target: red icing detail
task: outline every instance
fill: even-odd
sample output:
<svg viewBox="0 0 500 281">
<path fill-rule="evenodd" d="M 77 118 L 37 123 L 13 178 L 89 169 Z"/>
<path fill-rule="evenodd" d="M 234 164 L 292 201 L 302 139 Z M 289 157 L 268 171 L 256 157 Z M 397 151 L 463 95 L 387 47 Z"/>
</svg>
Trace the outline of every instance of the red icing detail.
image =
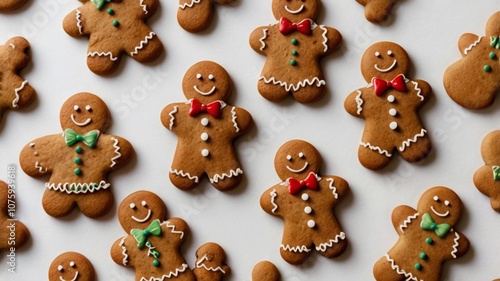
<svg viewBox="0 0 500 281">
<path fill-rule="evenodd" d="M 404 75 L 400 74 L 390 81 L 386 81 L 382 79 L 375 77 L 372 80 L 372 82 L 374 87 L 375 95 L 380 96 L 385 93 L 385 91 L 392 88 L 396 90 L 401 92 L 405 92 L 407 90 Z"/>
<path fill-rule="evenodd" d="M 288 183 L 288 190 L 290 194 L 294 195 L 300 191 L 303 187 L 305 187 L 311 190 L 316 190 L 318 189 L 318 185 L 317 181 L 316 176 L 314 173 L 310 173 L 306 179 L 304 180 L 299 181 L 295 179 L 291 178 L 287 179 Z"/>
<path fill-rule="evenodd" d="M 205 112 L 216 118 L 219 118 L 221 113 L 220 108 L 221 110 L 221 104 L 219 101 L 215 101 L 210 103 L 206 105 L 195 99 L 194 98 L 191 102 L 191 106 L 189 111 L 189 115 L 193 117 L 197 116 L 200 113 Z"/>
<path fill-rule="evenodd" d="M 297 24 L 290 21 L 289 19 L 282 17 L 280 21 L 279 29 L 282 34 L 286 35 L 296 30 L 303 34 L 308 35 L 311 33 L 311 20 L 309 19 L 305 19 L 301 21 L 301 22 Z"/>
</svg>

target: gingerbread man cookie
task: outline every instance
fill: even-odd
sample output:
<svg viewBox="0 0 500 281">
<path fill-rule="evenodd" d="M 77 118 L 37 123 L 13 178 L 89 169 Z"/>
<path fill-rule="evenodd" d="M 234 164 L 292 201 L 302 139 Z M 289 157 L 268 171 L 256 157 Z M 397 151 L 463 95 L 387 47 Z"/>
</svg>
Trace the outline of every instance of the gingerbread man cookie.
<svg viewBox="0 0 500 281">
<path fill-rule="evenodd" d="M 279 271 L 276 266 L 272 263 L 268 261 L 262 261 L 255 265 L 252 271 L 252 281 L 276 281 L 280 280 L 280 275 Z"/>
<path fill-rule="evenodd" d="M 228 5 L 236 0 L 179 0 L 179 7 L 177 13 L 177 19 L 180 26 L 187 31 L 192 32 L 199 32 L 205 30 L 209 25 L 211 21 L 214 11 L 214 3 Z"/>
<path fill-rule="evenodd" d="M 5 44 L 0 46 L 0 119 L 5 109 L 9 108 L 13 110 L 23 108 L 30 104 L 36 95 L 35 91 L 28 83 L 28 81 L 19 76 L 18 72 L 29 64 L 31 60 L 27 53 L 30 47 L 30 45 L 28 41 L 22 37 L 13 37 L 6 42 Z"/>
<path fill-rule="evenodd" d="M 233 140 L 245 133 L 250 129 L 253 122 L 250 114 L 244 109 L 227 104 L 226 102 L 231 92 L 231 78 L 224 68 L 214 62 L 202 61 L 192 66 L 185 74 L 182 86 L 187 102 L 174 103 L 166 106 L 161 113 L 161 121 L 164 126 L 175 133 L 178 137 L 178 142 L 170 173 L 170 180 L 177 187 L 184 190 L 192 189 L 198 185 L 203 175 L 207 174 L 212 185 L 222 191 L 227 191 L 237 186 L 241 180 L 243 173 L 232 144 Z"/>
<path fill-rule="evenodd" d="M 422 80 L 411 80 L 407 78 L 411 62 L 409 56 L 401 46 L 391 42 L 379 42 L 369 47 L 364 54 L 361 63 L 361 71 L 365 80 L 370 84 L 353 92 L 346 98 L 344 106 L 347 112 L 353 116 L 365 119 L 365 128 L 358 152 L 358 159 L 364 167 L 374 170 L 382 169 L 388 164 L 396 149 L 407 162 L 416 162 L 422 160 L 430 153 L 431 145 L 427 130 L 423 126 L 418 115 L 418 110 L 430 97 L 432 91 L 430 85 Z"/>
<path fill-rule="evenodd" d="M 258 90 L 263 97 L 274 102 L 284 100 L 290 93 L 296 101 L 303 103 L 314 102 L 322 97 L 326 90 L 326 82 L 323 75 L 320 63 L 322 57 L 332 53 L 339 47 L 342 41 L 342 36 L 335 28 L 317 24 L 313 21 L 317 18 L 320 8 L 320 0 L 303 1 L 299 0 L 272 0 L 272 10 L 275 18 L 280 22 L 255 29 L 250 36 L 250 44 L 254 51 L 267 57 L 267 59 L 258 82 Z"/>
<path fill-rule="evenodd" d="M 379 23 L 385 21 L 389 16 L 391 12 L 392 8 L 396 1 L 397 0 L 355 0 L 361 5 L 365 6 L 365 16 L 368 21 L 375 23 Z"/>
<path fill-rule="evenodd" d="M 95 276 L 93 265 L 86 257 L 79 253 L 73 252 L 66 252 L 56 257 L 50 265 L 48 275 L 49 281 L 94 281 L 95 279 L 94 274 Z"/>
<path fill-rule="evenodd" d="M 443 79 L 445 88 L 448 94 L 456 103 L 465 108 L 474 110 L 483 109 L 491 105 L 500 89 L 500 65 L 499 61 L 500 53 L 500 11 L 492 15 L 489 19 L 486 25 L 486 36 L 481 37 L 470 33 L 463 34 L 459 40 L 458 45 L 462 58 L 446 69 Z"/>
<path fill-rule="evenodd" d="M 89 93 L 78 93 L 69 98 L 63 105 L 60 112 L 60 118 L 63 134 L 45 136 L 32 141 L 23 148 L 20 155 L 20 164 L 25 173 L 33 177 L 38 177 L 50 175 L 49 181 L 45 184 L 46 189 L 42 201 L 43 207 L 48 214 L 55 217 L 61 217 L 70 213 L 77 205 L 83 214 L 92 218 L 100 217 L 107 213 L 113 205 L 113 197 L 107 177 L 108 173 L 125 165 L 130 159 L 133 153 L 133 148 L 128 141 L 118 136 L 104 134 L 110 122 L 110 113 L 105 103 L 98 97 Z"/>
<path fill-rule="evenodd" d="M 377 281 L 394 280 L 440 280 L 442 265 L 445 261 L 463 256 L 469 250 L 469 242 L 465 235 L 455 230 L 454 227 L 461 217 L 463 205 L 460 199 L 455 192 L 448 188 L 439 186 L 428 189 L 421 197 L 416 210 L 411 207 L 403 205 L 396 207 L 392 213 L 392 223 L 399 236 L 398 240 L 385 256 L 379 259 L 374 266 L 373 273 Z"/>
<path fill-rule="evenodd" d="M 138 191 L 126 197 L 120 205 L 118 212 L 118 218 L 121 225 L 128 234 L 114 243 L 111 249 L 111 257 L 117 264 L 134 268 L 136 273 L 136 281 L 151 280 L 181 280 L 185 281 L 204 280 L 221 280 L 223 276 L 229 273 L 230 269 L 225 263 L 225 252 L 220 246 L 214 243 L 208 243 L 200 247 L 197 252 L 196 268 L 193 273 L 180 252 L 180 248 L 189 234 L 189 228 L 186 222 L 179 218 L 171 218 L 166 220 L 167 211 L 164 203 L 160 197 L 150 191 Z"/>
<path fill-rule="evenodd" d="M 28 228 L 15 217 L 16 205 L 16 192 L 14 184 L 12 189 L 6 182 L 0 180 L 0 230 L 0 252 L 4 251 L 11 252 L 6 255 L 9 256 L 13 251 L 15 256 L 15 250 L 23 246 L 27 241 L 30 235 Z"/>
<path fill-rule="evenodd" d="M 160 0 L 80 0 L 84 4 L 66 16 L 63 22 L 63 27 L 67 34 L 73 37 L 89 37 L 90 41 L 87 54 L 87 64 L 90 70 L 99 75 L 109 74 L 115 70 L 119 63 L 122 53 L 125 53 L 138 62 L 147 63 L 157 58 L 163 52 L 163 46 L 156 34 L 146 25 L 145 21 L 153 16 Z"/>
<path fill-rule="evenodd" d="M 260 199 L 260 205 L 267 213 L 282 218 L 285 224 L 280 253 L 284 260 L 292 264 L 303 264 L 314 248 L 322 255 L 329 258 L 333 258 L 343 253 L 347 246 L 346 236 L 334 214 L 333 210 L 349 192 L 349 184 L 343 179 L 336 176 L 322 176 L 318 175 L 321 162 L 321 157 L 318 151 L 310 144 L 301 140 L 293 140 L 282 145 L 276 154 L 274 163 L 277 174 L 283 182 L 273 186 L 264 192 Z"/>
<path fill-rule="evenodd" d="M 491 207 L 496 211 L 500 213 L 500 139 L 500 130 L 490 132 L 483 140 L 481 147 L 481 154 L 485 164 L 476 171 L 473 178 L 474 183 L 478 190 L 490 198 Z"/>
<path fill-rule="evenodd" d="M 5 12 L 14 10 L 22 6 L 28 0 L 1 0 L 0 3 L 0 12 Z"/>
</svg>

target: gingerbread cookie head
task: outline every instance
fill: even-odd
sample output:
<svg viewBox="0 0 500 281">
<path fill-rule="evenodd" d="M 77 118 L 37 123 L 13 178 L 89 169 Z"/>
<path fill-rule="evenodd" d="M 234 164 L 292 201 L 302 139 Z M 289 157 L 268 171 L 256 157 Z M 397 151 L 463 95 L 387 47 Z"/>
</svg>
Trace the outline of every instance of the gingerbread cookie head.
<svg viewBox="0 0 500 281">
<path fill-rule="evenodd" d="M 499 37 L 500 35 L 500 11 L 498 12 L 497 12 L 490 17 L 487 22 L 485 32 L 486 36 L 491 37 Z"/>
<path fill-rule="evenodd" d="M 447 224 L 452 227 L 458 222 L 462 214 L 462 210 L 463 206 L 461 200 L 455 192 L 448 188 L 437 186 L 439 187 L 434 187 L 426 191 L 421 197 L 418 203 L 417 208 L 418 213 L 423 214 L 428 213 L 433 219 L 436 224 Z"/>
<path fill-rule="evenodd" d="M 213 242 L 209 242 L 204 244 L 197 249 L 196 254 L 196 263 L 194 271 L 197 280 L 214 280 L 212 281 L 222 280 L 223 277 L 229 275 L 231 271 L 230 267 L 225 263 L 226 255 L 224 249 L 219 245 Z"/>
<path fill-rule="evenodd" d="M 71 129 L 78 133 L 82 133 L 94 130 L 98 130 L 102 132 L 106 130 L 109 124 L 110 119 L 110 113 L 108 108 L 104 102 L 96 95 L 89 93 L 78 93 L 69 98 L 63 105 L 60 112 L 60 122 L 63 129 Z"/>
<path fill-rule="evenodd" d="M 320 0 L 272 0 L 272 10 L 273 14 L 277 20 L 282 18 L 286 18 L 294 22 L 298 22 L 306 18 L 310 19 L 315 20 L 319 12 L 321 3 L 320 4 Z"/>
<path fill-rule="evenodd" d="M 89 260 L 84 256 L 78 253 L 74 252 L 66 252 L 56 257 L 50 265 L 48 275 L 49 281 L 94 281 L 94 270 L 93 266 Z"/>
<path fill-rule="evenodd" d="M 385 80 L 389 80 L 400 74 L 407 75 L 410 68 L 410 59 L 406 51 L 398 44 L 391 42 L 379 42 L 369 47 L 365 52 L 362 58 L 361 65 L 361 71 L 364 78 L 367 82 L 371 81 L 374 76 Z"/>
<path fill-rule="evenodd" d="M 280 273 L 276 266 L 272 263 L 268 261 L 261 261 L 255 265 L 252 271 L 252 281 L 276 281 L 280 280 Z"/>
<path fill-rule="evenodd" d="M 311 173 L 318 173 L 321 163 L 321 156 L 314 146 L 313 146 L 307 142 L 300 140 L 291 140 L 281 146 L 276 154 L 274 163 L 276 171 L 279 177 L 284 181 L 289 178 L 304 178 Z"/>
<path fill-rule="evenodd" d="M 119 221 L 123 229 L 127 232 L 135 228 L 140 229 L 144 229 L 154 220 L 164 221 L 166 219 L 167 213 L 166 207 L 162 199 L 154 193 L 147 191 L 138 191 L 131 194 L 124 199 L 120 205 L 118 211 L 118 215 Z"/>
<path fill-rule="evenodd" d="M 207 103 L 218 100 L 226 101 L 231 92 L 231 79 L 227 71 L 217 63 L 209 61 L 201 61 L 190 67 L 184 76 L 182 84 L 184 94 L 187 99 L 196 99 L 203 103 Z"/>
</svg>

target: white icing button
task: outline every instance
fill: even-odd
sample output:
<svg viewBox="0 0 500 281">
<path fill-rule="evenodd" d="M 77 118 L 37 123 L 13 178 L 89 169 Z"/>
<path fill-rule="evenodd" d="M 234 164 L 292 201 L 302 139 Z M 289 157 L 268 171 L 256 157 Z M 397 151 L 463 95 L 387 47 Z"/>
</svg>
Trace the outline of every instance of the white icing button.
<svg viewBox="0 0 500 281">
<path fill-rule="evenodd" d="M 200 135 L 202 141 L 207 141 L 209 136 L 208 135 L 207 133 L 202 133 L 201 136 Z"/>
<path fill-rule="evenodd" d="M 309 195 L 305 193 L 304 194 L 303 193 L 301 197 L 303 201 L 307 201 L 309 199 Z"/>
<path fill-rule="evenodd" d="M 398 126 L 398 124 L 397 123 L 393 121 L 394 122 L 391 122 L 389 126 L 391 128 L 389 129 L 396 130 Z"/>
<path fill-rule="evenodd" d="M 389 111 L 389 115 L 394 116 L 396 116 L 397 112 L 397 110 L 393 108 L 392 107 Z"/>
<path fill-rule="evenodd" d="M 208 119 L 207 118 L 203 118 L 201 121 L 201 123 L 203 126 L 207 126 L 209 123 Z"/>
<path fill-rule="evenodd" d="M 306 214 L 310 214 L 312 212 L 312 208 L 310 206 L 306 206 L 304 209 L 304 211 Z"/>
<path fill-rule="evenodd" d="M 315 221 L 314 220 L 310 220 L 307 222 L 307 226 L 310 228 L 314 228 L 315 226 Z"/>
<path fill-rule="evenodd" d="M 387 98 L 387 100 L 391 103 L 395 101 L 395 97 L 393 95 L 389 95 Z"/>
<path fill-rule="evenodd" d="M 207 157 L 209 154 L 209 150 L 208 149 L 204 149 L 201 151 L 201 155 L 204 157 Z"/>
</svg>

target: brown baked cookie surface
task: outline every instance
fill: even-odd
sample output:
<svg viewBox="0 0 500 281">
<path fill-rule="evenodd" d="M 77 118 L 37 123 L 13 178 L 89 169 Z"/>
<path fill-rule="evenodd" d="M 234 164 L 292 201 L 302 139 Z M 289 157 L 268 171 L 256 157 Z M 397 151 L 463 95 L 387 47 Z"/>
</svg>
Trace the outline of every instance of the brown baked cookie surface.
<svg viewBox="0 0 500 281">
<path fill-rule="evenodd" d="M 62 105 L 60 113 L 60 121 L 63 133 L 41 137 L 30 142 L 22 149 L 19 159 L 21 167 L 26 174 L 33 177 L 41 177 L 50 175 L 42 201 L 44 210 L 53 217 L 59 217 L 66 216 L 77 206 L 84 215 L 93 218 L 101 217 L 110 210 L 114 202 L 107 174 L 124 166 L 130 159 L 133 153 L 133 148 L 127 140 L 121 137 L 105 133 L 111 120 L 110 113 L 105 103 L 96 95 L 89 93 L 79 93 L 72 96 Z"/>
<path fill-rule="evenodd" d="M 79 253 L 73 252 L 66 252 L 61 254 L 54 259 L 49 268 L 48 277 L 49 281 L 95 281 L 95 274 L 94 269 L 92 264 L 86 257 Z"/>
<path fill-rule="evenodd" d="M 430 99 L 432 91 L 430 85 L 422 80 L 411 80 L 408 75 L 411 65 L 411 61 L 406 51 L 400 45 L 390 42 L 380 42 L 371 46 L 365 51 L 361 63 L 361 72 L 368 85 L 353 92 L 346 99 L 344 105 L 347 112 L 355 117 L 365 119 L 365 127 L 358 151 L 358 157 L 361 164 L 368 169 L 376 170 L 384 168 L 390 161 L 396 150 L 407 162 L 416 162 L 425 158 L 431 152 L 431 144 L 428 132 L 423 126 L 417 111 Z"/>
<path fill-rule="evenodd" d="M 280 273 L 276 266 L 272 263 L 268 261 L 261 261 L 255 265 L 252 271 L 252 281 L 279 281 L 280 279 Z"/>
<path fill-rule="evenodd" d="M 380 23 L 388 19 L 388 18 L 391 13 L 393 6 L 397 0 L 355 0 L 361 5 L 365 6 L 365 16 L 368 21 L 375 23 Z"/>
<path fill-rule="evenodd" d="M 15 212 L 17 207 L 16 202 L 16 191 L 13 187 L 12 190 L 7 183 L 1 180 L 0 181 L 0 232 L 0 252 L 7 255 L 7 258 L 13 252 L 12 249 L 16 250 L 23 246 L 27 241 L 29 239 L 30 233 L 27 227 L 15 217 Z M 7 253 L 3 252 L 7 250 Z M 13 255 L 16 255 L 15 251 Z"/>
<path fill-rule="evenodd" d="M 481 147 L 481 154 L 485 164 L 476 171 L 473 177 L 474 183 L 478 190 L 490 198 L 491 208 L 500 213 L 500 130 L 490 132 L 483 140 Z"/>
<path fill-rule="evenodd" d="M 210 24 L 212 17 L 214 13 L 214 4 L 219 4 L 228 5 L 236 0 L 179 0 L 179 5 L 177 13 L 177 19 L 180 26 L 187 31 L 192 32 L 199 32 L 205 30 Z"/>
<path fill-rule="evenodd" d="M 28 0 L 1 0 L 0 3 L 0 12 L 5 12 L 14 10 L 22 6 Z"/>
</svg>

